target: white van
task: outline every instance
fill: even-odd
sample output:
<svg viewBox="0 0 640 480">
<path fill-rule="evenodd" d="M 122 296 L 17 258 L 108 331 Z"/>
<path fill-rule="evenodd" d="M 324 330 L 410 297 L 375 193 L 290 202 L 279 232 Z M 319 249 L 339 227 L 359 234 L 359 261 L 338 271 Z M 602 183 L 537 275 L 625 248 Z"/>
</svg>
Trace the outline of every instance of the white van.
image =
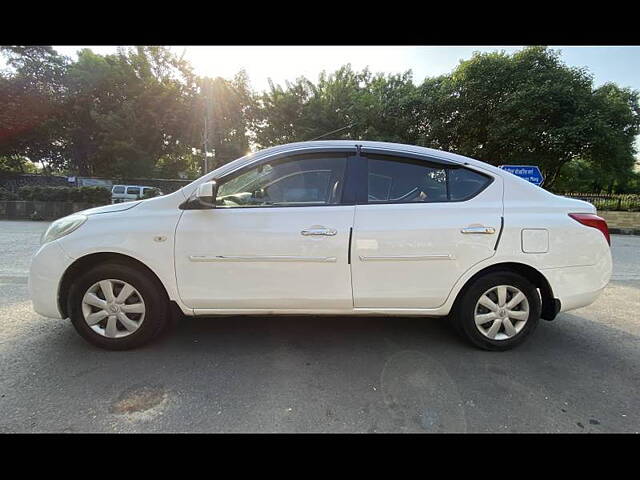
<svg viewBox="0 0 640 480">
<path fill-rule="evenodd" d="M 141 199 L 148 190 L 155 188 L 150 186 L 130 185 L 113 185 L 111 193 L 112 193 L 112 204 L 119 203 Z"/>
</svg>

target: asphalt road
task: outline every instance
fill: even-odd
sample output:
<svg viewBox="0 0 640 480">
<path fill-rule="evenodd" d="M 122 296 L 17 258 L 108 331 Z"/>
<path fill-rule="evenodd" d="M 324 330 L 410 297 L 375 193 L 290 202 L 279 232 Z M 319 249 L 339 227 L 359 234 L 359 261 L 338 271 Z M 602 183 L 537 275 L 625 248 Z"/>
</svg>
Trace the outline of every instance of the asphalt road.
<svg viewBox="0 0 640 480">
<path fill-rule="evenodd" d="M 613 235 L 614 278 L 604 294 L 592 306 L 560 315 L 554 322 L 542 322 L 530 340 L 516 350 L 500 353 L 477 351 L 458 338 L 445 320 L 398 318 L 301 317 L 194 319 L 183 321 L 167 337 L 142 349 L 126 352 L 104 352 L 84 342 L 67 321 L 40 318 L 31 309 L 26 282 L 30 255 L 36 251 L 45 222 L 0 222 L 0 432 L 640 432 L 640 237 Z"/>
</svg>

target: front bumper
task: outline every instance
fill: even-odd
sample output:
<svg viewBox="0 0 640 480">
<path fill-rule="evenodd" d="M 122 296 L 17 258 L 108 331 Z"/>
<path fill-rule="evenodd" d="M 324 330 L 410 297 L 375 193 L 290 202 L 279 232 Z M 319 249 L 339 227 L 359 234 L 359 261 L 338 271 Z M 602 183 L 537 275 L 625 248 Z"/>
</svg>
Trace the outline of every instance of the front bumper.
<svg viewBox="0 0 640 480">
<path fill-rule="evenodd" d="M 46 244 L 41 247 L 32 259 L 28 281 L 28 287 L 34 310 L 39 314 L 46 317 L 55 318 L 63 318 L 58 305 L 58 295 L 60 282 L 64 273 L 73 261 L 64 251 L 60 246 L 57 240 Z"/>
</svg>

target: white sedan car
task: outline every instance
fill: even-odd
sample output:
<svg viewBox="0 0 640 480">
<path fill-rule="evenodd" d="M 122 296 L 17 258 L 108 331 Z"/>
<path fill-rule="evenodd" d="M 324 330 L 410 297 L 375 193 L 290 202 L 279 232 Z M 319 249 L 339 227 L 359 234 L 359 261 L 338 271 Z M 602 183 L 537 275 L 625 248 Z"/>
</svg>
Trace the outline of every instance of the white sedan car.
<svg viewBox="0 0 640 480">
<path fill-rule="evenodd" d="M 610 280 L 612 266 L 607 225 L 590 203 L 557 196 L 493 166 L 463 156 L 415 146 L 367 141 L 317 141 L 282 145 L 242 157 L 215 170 L 174 193 L 147 200 L 95 208 L 57 220 L 47 230 L 32 263 L 29 284 L 35 310 L 45 317 L 70 318 L 78 333 L 93 344 L 110 349 L 129 349 L 154 339 L 173 315 L 203 316 L 249 314 L 375 315 L 435 317 L 448 316 L 460 333 L 479 348 L 502 351 L 522 343 L 534 331 L 540 318 L 551 320 L 559 313 L 591 304 Z"/>
</svg>

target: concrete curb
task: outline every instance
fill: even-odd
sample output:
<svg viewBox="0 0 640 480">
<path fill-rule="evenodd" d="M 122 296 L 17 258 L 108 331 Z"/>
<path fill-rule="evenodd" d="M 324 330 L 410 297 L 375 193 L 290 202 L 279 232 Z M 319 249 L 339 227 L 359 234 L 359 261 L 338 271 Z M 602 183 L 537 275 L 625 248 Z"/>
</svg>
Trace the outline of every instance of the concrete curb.
<svg viewBox="0 0 640 480">
<path fill-rule="evenodd" d="M 622 228 L 612 227 L 608 229 L 611 234 L 630 235 L 639 235 L 640 237 L 640 228 Z"/>
</svg>

